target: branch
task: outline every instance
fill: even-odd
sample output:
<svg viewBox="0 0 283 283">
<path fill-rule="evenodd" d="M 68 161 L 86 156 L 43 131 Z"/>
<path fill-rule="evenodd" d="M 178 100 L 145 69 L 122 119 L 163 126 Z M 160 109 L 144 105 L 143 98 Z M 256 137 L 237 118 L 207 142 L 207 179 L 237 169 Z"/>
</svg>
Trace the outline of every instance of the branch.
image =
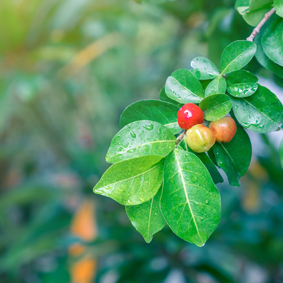
<svg viewBox="0 0 283 283">
<path fill-rule="evenodd" d="M 256 26 L 251 34 L 246 40 L 249 41 L 253 42 L 253 41 L 256 36 L 260 31 L 263 26 L 266 22 L 271 16 L 275 11 L 275 9 L 273 8 L 267 13 L 266 13 L 264 17 L 258 25 Z"/>
<path fill-rule="evenodd" d="M 177 146 L 180 144 L 184 137 L 186 133 L 186 131 L 185 131 L 181 133 L 179 137 L 178 135 L 178 137 L 175 144 Z"/>
</svg>

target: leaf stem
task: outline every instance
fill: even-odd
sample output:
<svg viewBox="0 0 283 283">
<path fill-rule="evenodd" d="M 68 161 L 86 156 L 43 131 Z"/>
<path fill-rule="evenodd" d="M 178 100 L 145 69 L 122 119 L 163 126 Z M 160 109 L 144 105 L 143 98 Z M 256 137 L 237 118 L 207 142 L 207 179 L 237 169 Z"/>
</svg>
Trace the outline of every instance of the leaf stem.
<svg viewBox="0 0 283 283">
<path fill-rule="evenodd" d="M 176 147 L 180 144 L 184 137 L 186 133 L 186 131 L 183 131 L 178 137 L 175 144 L 176 146 Z"/>
<path fill-rule="evenodd" d="M 249 41 L 253 42 L 253 41 L 256 36 L 260 31 L 263 26 L 266 22 L 272 15 L 275 11 L 275 9 L 273 8 L 267 13 L 266 13 L 264 17 L 257 26 L 256 26 L 251 34 L 246 40 Z"/>
</svg>

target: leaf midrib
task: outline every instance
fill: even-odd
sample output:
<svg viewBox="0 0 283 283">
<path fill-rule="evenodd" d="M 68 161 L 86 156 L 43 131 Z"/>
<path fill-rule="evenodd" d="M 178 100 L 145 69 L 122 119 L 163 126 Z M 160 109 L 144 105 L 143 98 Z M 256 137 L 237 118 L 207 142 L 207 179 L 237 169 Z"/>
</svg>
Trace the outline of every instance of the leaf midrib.
<svg viewBox="0 0 283 283">
<path fill-rule="evenodd" d="M 233 63 L 241 56 L 246 52 L 244 51 L 250 50 L 248 49 L 252 49 L 250 48 L 254 46 L 252 44 L 250 47 L 246 49 L 242 52 L 233 60 L 229 63 L 221 73 L 221 74 L 225 74 L 226 69 Z"/>
<path fill-rule="evenodd" d="M 126 179 L 121 180 L 114 183 L 109 184 L 107 185 L 103 185 L 102 187 L 96 188 L 98 189 L 105 188 L 103 187 L 109 186 L 114 186 L 119 183 L 128 181 L 129 180 L 136 178 L 139 176 L 144 175 L 154 169 L 160 165 L 160 162 L 159 162 L 153 167 L 152 167 L 146 171 L 143 172 L 139 174 Z"/>
<path fill-rule="evenodd" d="M 198 227 L 196 223 L 195 217 L 193 213 L 192 209 L 190 205 L 190 202 L 188 198 L 187 193 L 185 189 L 186 188 L 184 179 L 180 164 L 180 163 L 176 154 L 175 152 L 175 155 L 177 163 L 181 177 L 182 185 L 183 183 L 184 193 L 186 197 L 187 203 L 193 219 L 196 229 L 197 232 L 200 239 L 203 244 L 204 242 L 201 237 L 199 231 Z"/>
<path fill-rule="evenodd" d="M 127 153 L 127 151 L 131 150 L 135 148 L 143 147 L 145 145 L 156 143 L 170 142 L 174 142 L 175 144 L 175 140 L 171 139 L 173 140 L 162 140 L 154 141 L 146 143 L 141 144 L 137 146 L 127 148 L 127 150 L 119 152 L 119 154 L 116 154 L 109 157 L 108 155 L 107 157 L 108 161 L 112 158 L 122 154 Z"/>
<path fill-rule="evenodd" d="M 277 125 L 279 124 L 273 120 L 269 117 L 264 114 L 263 112 L 259 111 L 259 109 L 254 106 L 254 105 L 249 102 L 244 98 L 242 98 L 245 102 L 255 109 L 258 111 L 256 112 L 258 112 L 264 116 L 269 120 L 276 124 Z"/>
<path fill-rule="evenodd" d="M 208 113 L 217 108 L 225 104 L 229 103 L 229 100 L 226 101 L 221 103 L 213 107 L 212 107 L 205 111 L 204 112 L 203 110 L 204 114 Z M 231 106 L 232 108 L 232 105 Z"/>
<path fill-rule="evenodd" d="M 175 80 L 178 84 L 178 85 L 184 89 L 185 90 L 186 90 L 195 97 L 200 99 L 201 101 L 202 97 L 192 91 L 183 85 L 179 83 L 179 81 L 172 76 L 170 77 Z"/>
</svg>

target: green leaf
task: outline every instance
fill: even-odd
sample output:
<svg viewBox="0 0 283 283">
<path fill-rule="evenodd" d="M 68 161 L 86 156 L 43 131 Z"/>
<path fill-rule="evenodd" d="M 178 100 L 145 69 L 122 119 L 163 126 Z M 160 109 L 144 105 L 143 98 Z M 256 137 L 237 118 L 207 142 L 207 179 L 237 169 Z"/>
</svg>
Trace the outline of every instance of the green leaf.
<svg viewBox="0 0 283 283">
<path fill-rule="evenodd" d="M 161 101 L 164 101 L 172 104 L 176 106 L 180 109 L 183 105 L 184 104 L 179 103 L 176 101 L 171 99 L 166 95 L 165 91 L 165 87 L 163 87 L 160 92 L 159 97 Z"/>
<path fill-rule="evenodd" d="M 278 16 L 279 15 L 281 17 L 283 17 L 283 4 L 282 0 L 274 0 L 274 8 Z"/>
<path fill-rule="evenodd" d="M 198 246 L 203 246 L 217 226 L 219 222 L 221 211 L 220 194 L 207 170 L 200 160 L 193 154 L 178 148 L 168 155 L 165 161 L 164 170 L 164 182 L 162 190 L 161 205 L 161 210 L 164 217 L 169 226 L 175 234 L 181 238 Z"/>
<path fill-rule="evenodd" d="M 208 121 L 214 121 L 218 120 L 228 114 L 232 107 L 232 103 L 228 95 L 222 94 L 215 94 L 207 97 L 202 100 L 199 106 L 202 110 L 204 114 L 204 118 Z"/>
<path fill-rule="evenodd" d="M 206 97 L 213 94 L 225 94 L 227 85 L 226 84 L 226 80 L 221 76 L 219 76 L 214 79 L 214 80 L 209 83 L 205 90 L 205 95 Z"/>
<path fill-rule="evenodd" d="M 113 163 L 131 158 L 149 155 L 156 155 L 164 157 L 172 151 L 175 145 L 176 138 L 175 137 L 168 128 L 156 122 L 144 120 L 140 120 L 127 125 L 118 132 L 114 137 L 111 142 L 110 147 L 107 153 L 106 158 L 106 162 Z"/>
<path fill-rule="evenodd" d="M 239 70 L 246 66 L 251 60 L 254 56 L 256 51 L 256 46 L 257 45 L 252 42 L 246 41 L 235 41 L 226 47 L 223 52 L 221 56 L 221 64 L 220 62 L 222 74 L 227 74 L 231 72 Z"/>
<path fill-rule="evenodd" d="M 147 243 L 150 243 L 154 234 L 163 229 L 165 222 L 160 210 L 160 199 L 162 190 L 160 188 L 158 192 L 151 200 L 146 202 L 139 205 L 130 206 L 126 206 L 126 212 L 132 224 L 136 229 L 143 237 Z"/>
<path fill-rule="evenodd" d="M 250 0 L 250 2 L 249 9 L 252 10 L 256 10 L 267 6 L 267 5 L 271 6 L 273 2 L 273 0 Z"/>
<path fill-rule="evenodd" d="M 247 23 L 252 26 L 257 26 L 262 19 L 263 19 L 265 14 L 270 11 L 270 10 L 272 6 L 272 1 L 274 0 L 254 0 L 250 1 L 246 0 L 238 0 L 236 3 L 235 7 L 242 16 Z"/>
<path fill-rule="evenodd" d="M 241 71 L 236 71 L 229 74 L 226 79 L 227 83 L 227 90 L 229 94 L 235 97 L 246 97 L 250 96 L 255 93 L 258 88 L 258 87 L 257 83 L 258 79 L 256 76 L 249 72 L 245 70 L 239 70 Z"/>
<path fill-rule="evenodd" d="M 280 127 L 283 121 L 283 108 L 282 104 L 279 100 L 274 93 L 273 93 L 268 89 L 258 84 L 258 89 L 256 93 L 250 97 L 244 98 L 235 98 L 231 97 L 233 105 L 233 110 L 236 117 L 240 124 L 244 127 L 255 132 L 264 133 L 268 133 L 277 130 L 278 127 Z"/>
<path fill-rule="evenodd" d="M 263 7 L 259 9 L 255 10 L 249 10 L 242 14 L 244 20 L 250 25 L 254 27 L 256 27 L 264 17 L 266 13 L 267 13 L 270 11 L 271 7 L 271 5 L 267 7 Z"/>
<path fill-rule="evenodd" d="M 151 155 L 132 159 L 131 159 L 113 164 L 104 174 L 100 180 L 93 189 L 94 193 L 106 196 L 111 198 L 123 205 L 138 205 L 151 199 L 156 194 L 162 183 L 163 173 L 163 165 L 164 163 L 160 156 Z"/>
<path fill-rule="evenodd" d="M 237 9 L 239 7 L 244 7 L 242 6 L 249 7 L 249 0 L 237 0 L 235 4 L 235 8 Z"/>
<path fill-rule="evenodd" d="M 199 103 L 204 96 L 204 91 L 199 81 L 194 74 L 192 74 L 189 70 L 185 69 L 180 69 L 171 74 L 172 75 L 167 78 L 165 86 L 165 91 L 168 97 L 178 102 L 183 104 L 191 102 L 192 103 Z"/>
<path fill-rule="evenodd" d="M 197 153 L 191 150 L 188 146 L 185 141 L 185 139 L 183 139 L 179 146 L 180 146 L 185 150 L 197 156 L 205 166 L 209 172 L 215 184 L 224 182 L 223 181 L 223 179 L 221 175 L 212 161 L 206 154 L 207 153 Z"/>
<path fill-rule="evenodd" d="M 261 33 L 257 35 L 255 39 L 255 43 L 257 44 L 257 51 L 255 56 L 257 60 L 262 66 L 271 71 L 281 78 L 283 78 L 283 67 L 278 65 L 269 59 L 264 52 L 262 47 L 261 44 Z"/>
<path fill-rule="evenodd" d="M 239 125 L 237 125 L 237 131 L 233 139 L 228 143 L 220 143 L 216 142 L 212 148 L 213 148 L 214 155 L 216 159 L 217 164 L 226 174 L 228 178 L 230 185 L 235 186 L 240 186 L 239 180 L 246 172 L 249 166 L 251 159 L 252 154 L 252 150 L 250 141 L 249 137 L 243 128 Z"/>
<path fill-rule="evenodd" d="M 275 15 L 274 16 L 270 18 L 269 22 L 266 25 L 264 31 L 262 35 L 261 41 L 264 52 L 272 61 L 281 66 L 283 66 L 283 19 Z"/>
<path fill-rule="evenodd" d="M 201 80 L 207 80 L 212 79 L 216 77 L 220 74 L 218 69 L 213 62 L 208 59 L 204 57 L 195 57 L 191 62 L 191 67 L 196 71 L 194 72 L 197 78 Z"/>
<path fill-rule="evenodd" d="M 121 116 L 120 121 L 120 126 L 123 127 L 128 124 L 140 120 L 148 120 L 157 122 L 165 126 L 170 129 L 173 134 L 177 134 L 182 130 L 179 126 L 177 120 L 177 113 L 179 109 L 178 107 L 172 104 L 165 102 L 157 100 L 142 100 L 144 101 L 139 101 L 132 104 L 125 109 Z"/>
</svg>

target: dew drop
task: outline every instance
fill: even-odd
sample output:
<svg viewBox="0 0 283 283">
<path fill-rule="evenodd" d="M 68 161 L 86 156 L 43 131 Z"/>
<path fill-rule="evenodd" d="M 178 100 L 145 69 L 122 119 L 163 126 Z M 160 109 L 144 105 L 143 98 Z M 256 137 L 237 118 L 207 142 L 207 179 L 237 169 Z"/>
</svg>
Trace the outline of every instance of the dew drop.
<svg viewBox="0 0 283 283">
<path fill-rule="evenodd" d="M 207 199 L 205 202 L 207 205 L 209 203 Z"/>
<path fill-rule="evenodd" d="M 131 133 L 130 131 L 131 136 L 134 138 L 136 138 L 136 134 L 132 131 Z"/>
<path fill-rule="evenodd" d="M 151 124 L 147 125 L 144 126 L 145 129 L 150 131 L 151 130 L 153 129 L 153 125 Z"/>
</svg>

